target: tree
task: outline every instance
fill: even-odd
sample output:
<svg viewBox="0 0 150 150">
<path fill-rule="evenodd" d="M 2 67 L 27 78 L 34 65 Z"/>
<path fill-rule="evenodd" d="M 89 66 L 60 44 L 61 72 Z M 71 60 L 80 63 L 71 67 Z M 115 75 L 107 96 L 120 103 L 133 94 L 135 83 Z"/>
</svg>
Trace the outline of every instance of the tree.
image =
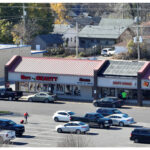
<svg viewBox="0 0 150 150">
<path fill-rule="evenodd" d="M 52 9 L 54 12 L 54 13 L 56 16 L 55 24 L 67 24 L 66 19 L 68 19 L 67 12 L 67 10 L 64 4 L 60 3 L 51 3 L 50 5 Z"/>
</svg>

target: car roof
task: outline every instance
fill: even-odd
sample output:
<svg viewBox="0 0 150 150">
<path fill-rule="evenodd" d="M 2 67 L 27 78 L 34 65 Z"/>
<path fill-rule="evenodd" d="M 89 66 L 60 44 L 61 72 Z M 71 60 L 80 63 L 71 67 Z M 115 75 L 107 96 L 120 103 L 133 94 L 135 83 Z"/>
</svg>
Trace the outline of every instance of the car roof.
<svg viewBox="0 0 150 150">
<path fill-rule="evenodd" d="M 109 116 L 121 116 L 122 117 L 123 115 L 125 115 L 125 114 L 113 114 Z M 126 114 L 127 115 L 127 114 Z"/>
<path fill-rule="evenodd" d="M 100 113 L 92 112 L 90 113 L 85 113 L 88 114 L 95 115 L 93 114 L 98 114 Z"/>
<path fill-rule="evenodd" d="M 12 120 L 6 119 L 0 119 L 0 121 L 10 121 Z"/>
<path fill-rule="evenodd" d="M 84 123 L 80 121 L 69 121 L 71 122 L 67 122 L 70 123 Z"/>
<path fill-rule="evenodd" d="M 59 112 L 72 112 L 72 111 L 60 110 L 58 112 L 57 110 L 57 114 Z"/>
<path fill-rule="evenodd" d="M 140 128 L 136 128 L 133 130 L 150 130 L 150 128 L 142 127 Z"/>
</svg>

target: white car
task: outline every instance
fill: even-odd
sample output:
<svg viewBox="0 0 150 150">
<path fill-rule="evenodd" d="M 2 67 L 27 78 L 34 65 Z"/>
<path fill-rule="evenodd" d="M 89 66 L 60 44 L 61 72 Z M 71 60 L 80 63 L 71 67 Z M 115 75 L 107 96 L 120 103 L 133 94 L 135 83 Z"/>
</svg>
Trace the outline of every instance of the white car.
<svg viewBox="0 0 150 150">
<path fill-rule="evenodd" d="M 15 131 L 11 130 L 0 130 L 0 144 L 9 143 L 11 139 L 12 140 L 16 138 L 16 136 Z"/>
<path fill-rule="evenodd" d="M 53 118 L 53 120 L 57 121 L 55 122 L 62 121 L 66 122 L 70 121 L 72 115 L 76 115 L 75 114 L 74 112 L 62 110 L 63 111 L 59 111 L 55 112 L 52 118 Z"/>
<path fill-rule="evenodd" d="M 123 126 L 128 125 L 135 123 L 134 119 L 131 117 L 130 117 L 126 114 L 112 114 L 114 115 L 110 115 L 109 118 L 112 119 L 112 124 L 115 125 Z"/>
<path fill-rule="evenodd" d="M 115 49 L 109 48 L 104 48 L 103 50 L 102 48 L 101 55 L 104 56 L 111 56 L 115 54 Z"/>
<path fill-rule="evenodd" d="M 57 128 L 55 129 L 58 133 L 67 132 L 80 134 L 83 133 L 87 133 L 85 132 L 89 131 L 89 125 L 82 122 L 76 121 L 71 121 L 73 122 L 69 122 L 63 125 L 59 125 L 55 127 Z"/>
</svg>

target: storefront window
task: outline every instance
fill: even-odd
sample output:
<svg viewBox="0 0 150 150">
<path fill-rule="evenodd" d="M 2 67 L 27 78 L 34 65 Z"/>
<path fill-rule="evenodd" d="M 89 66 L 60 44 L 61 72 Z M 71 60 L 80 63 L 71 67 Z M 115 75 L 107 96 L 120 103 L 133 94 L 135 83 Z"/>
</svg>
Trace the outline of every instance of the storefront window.
<svg viewBox="0 0 150 150">
<path fill-rule="evenodd" d="M 80 96 L 81 95 L 80 92 L 80 87 L 78 86 L 73 86 L 73 94 L 76 96 Z"/>
<path fill-rule="evenodd" d="M 57 93 L 64 94 L 64 85 L 58 84 L 57 83 L 56 91 Z"/>
<path fill-rule="evenodd" d="M 33 82 L 29 82 L 29 92 L 35 92 L 36 90 L 36 84 Z"/>
<path fill-rule="evenodd" d="M 36 91 L 39 92 L 43 90 L 43 84 L 41 83 L 37 83 L 36 86 Z"/>
<path fill-rule="evenodd" d="M 20 82 L 19 85 L 19 90 L 22 91 L 28 92 L 29 90 L 29 83 L 27 82 Z"/>
<path fill-rule="evenodd" d="M 66 85 L 65 88 L 65 94 L 69 95 L 73 95 L 73 86 L 71 85 Z"/>
</svg>

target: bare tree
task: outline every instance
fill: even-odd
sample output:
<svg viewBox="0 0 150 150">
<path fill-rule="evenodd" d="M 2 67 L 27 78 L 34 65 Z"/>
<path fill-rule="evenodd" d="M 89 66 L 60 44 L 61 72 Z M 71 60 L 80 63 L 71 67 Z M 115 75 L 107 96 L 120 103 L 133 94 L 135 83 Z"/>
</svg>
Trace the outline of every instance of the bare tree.
<svg viewBox="0 0 150 150">
<path fill-rule="evenodd" d="M 91 147 L 90 143 L 90 139 L 88 138 L 86 137 L 88 136 L 77 135 L 69 134 L 71 135 L 67 135 L 62 141 L 58 143 L 58 147 Z"/>
</svg>

